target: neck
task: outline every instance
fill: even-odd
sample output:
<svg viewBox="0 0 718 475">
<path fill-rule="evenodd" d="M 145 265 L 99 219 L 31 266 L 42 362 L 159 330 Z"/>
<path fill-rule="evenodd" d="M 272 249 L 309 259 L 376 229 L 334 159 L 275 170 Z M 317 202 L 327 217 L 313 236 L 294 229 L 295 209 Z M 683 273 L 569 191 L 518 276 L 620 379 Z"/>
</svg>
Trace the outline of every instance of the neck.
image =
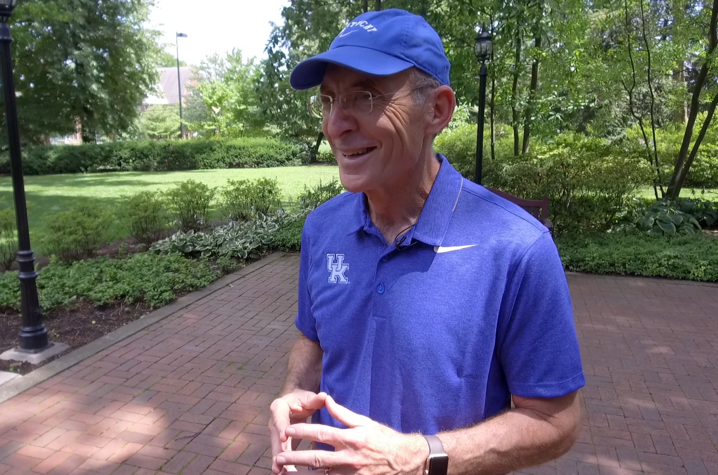
<svg viewBox="0 0 718 475">
<path fill-rule="evenodd" d="M 402 234 L 417 222 L 440 168 L 440 163 L 431 150 L 428 155 L 419 160 L 408 176 L 402 176 L 400 180 L 384 189 L 371 190 L 366 192 L 370 217 L 375 226 L 381 231 L 387 243 L 392 243 Z"/>
</svg>

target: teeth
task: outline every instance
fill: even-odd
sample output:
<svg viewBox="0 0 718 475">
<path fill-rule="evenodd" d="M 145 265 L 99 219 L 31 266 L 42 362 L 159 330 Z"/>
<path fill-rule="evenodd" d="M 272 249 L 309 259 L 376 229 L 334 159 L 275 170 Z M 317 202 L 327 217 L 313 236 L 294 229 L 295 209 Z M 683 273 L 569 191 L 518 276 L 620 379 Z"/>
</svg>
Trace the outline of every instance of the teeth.
<svg viewBox="0 0 718 475">
<path fill-rule="evenodd" d="M 347 156 L 351 156 L 360 155 L 365 153 L 369 150 L 366 148 L 364 148 L 351 153 L 345 154 Z"/>
</svg>

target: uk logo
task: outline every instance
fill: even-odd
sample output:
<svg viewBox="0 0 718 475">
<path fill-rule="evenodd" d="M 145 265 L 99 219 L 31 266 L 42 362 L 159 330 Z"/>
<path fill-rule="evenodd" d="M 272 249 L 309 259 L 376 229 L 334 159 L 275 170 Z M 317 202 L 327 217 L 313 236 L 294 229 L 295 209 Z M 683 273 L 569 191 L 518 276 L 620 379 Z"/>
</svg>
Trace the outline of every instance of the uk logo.
<svg viewBox="0 0 718 475">
<path fill-rule="evenodd" d="M 345 254 L 327 254 L 327 269 L 330 273 L 328 281 L 330 283 L 334 283 L 349 284 L 349 279 L 345 276 L 345 272 L 349 269 L 349 264 L 344 263 Z"/>
</svg>

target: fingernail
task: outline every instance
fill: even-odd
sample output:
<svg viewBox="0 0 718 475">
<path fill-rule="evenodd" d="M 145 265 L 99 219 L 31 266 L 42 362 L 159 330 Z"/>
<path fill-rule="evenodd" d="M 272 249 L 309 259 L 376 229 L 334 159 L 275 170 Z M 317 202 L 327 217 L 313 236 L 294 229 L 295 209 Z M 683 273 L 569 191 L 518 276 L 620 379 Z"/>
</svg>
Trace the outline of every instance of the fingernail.
<svg viewBox="0 0 718 475">
<path fill-rule="evenodd" d="M 282 465 L 286 463 L 286 459 L 284 457 L 278 456 L 277 455 L 276 461 L 278 465 Z"/>
<path fill-rule="evenodd" d="M 289 436 L 294 436 L 296 434 L 296 430 L 293 428 L 287 428 L 286 430 L 286 434 Z"/>
</svg>

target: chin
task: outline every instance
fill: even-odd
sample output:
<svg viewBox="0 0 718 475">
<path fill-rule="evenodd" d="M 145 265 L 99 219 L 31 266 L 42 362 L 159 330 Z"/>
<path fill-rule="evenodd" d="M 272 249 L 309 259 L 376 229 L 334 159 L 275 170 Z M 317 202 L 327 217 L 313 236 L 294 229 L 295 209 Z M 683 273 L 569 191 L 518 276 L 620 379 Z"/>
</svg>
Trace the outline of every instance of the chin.
<svg viewBox="0 0 718 475">
<path fill-rule="evenodd" d="M 345 189 L 350 192 L 357 193 L 366 191 L 368 179 L 364 176 L 358 175 L 353 175 L 344 173 L 340 167 L 340 181 Z"/>
</svg>

